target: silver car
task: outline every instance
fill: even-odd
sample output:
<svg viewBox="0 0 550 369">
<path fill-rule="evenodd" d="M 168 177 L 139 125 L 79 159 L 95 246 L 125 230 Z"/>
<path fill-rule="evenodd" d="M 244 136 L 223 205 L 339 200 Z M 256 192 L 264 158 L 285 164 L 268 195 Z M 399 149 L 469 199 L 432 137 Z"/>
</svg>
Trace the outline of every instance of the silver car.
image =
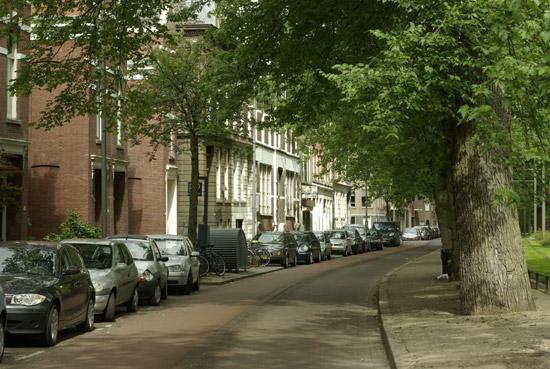
<svg viewBox="0 0 550 369">
<path fill-rule="evenodd" d="M 145 236 L 123 235 L 109 236 L 108 239 L 120 241 L 126 245 L 134 261 L 138 271 L 139 277 L 138 293 L 140 301 L 146 302 L 150 305 L 155 306 L 160 304 L 161 299 L 166 299 L 168 295 L 168 280 L 169 272 L 165 263 L 169 260 L 167 256 L 162 256 L 155 241 Z"/>
<path fill-rule="evenodd" d="M 4 352 L 5 340 L 5 330 L 7 322 L 7 312 L 5 300 L 5 296 L 2 288 L 0 286 L 0 363 L 2 360 Z"/>
<path fill-rule="evenodd" d="M 333 253 L 342 254 L 343 256 L 347 256 L 352 254 L 353 250 L 352 251 L 353 241 L 349 234 L 346 230 L 330 230 L 332 231 L 327 231 L 329 239 L 331 246 L 331 252 Z"/>
<path fill-rule="evenodd" d="M 101 314 L 104 321 L 113 321 L 115 316 L 116 306 L 125 305 L 128 312 L 136 312 L 138 309 L 138 271 L 131 255 L 127 248 L 122 242 L 111 240 L 75 239 L 77 240 L 66 240 L 61 243 L 69 243 L 78 250 L 84 261 L 89 273 L 96 292 L 95 307 L 96 314 Z"/>
<path fill-rule="evenodd" d="M 328 233 L 321 231 L 318 231 L 314 232 L 315 236 L 319 239 L 322 254 L 323 260 L 330 260 L 331 258 L 331 245 L 330 240 L 328 236 Z"/>
<path fill-rule="evenodd" d="M 167 265 L 169 272 L 168 283 L 170 287 L 174 287 L 180 294 L 187 294 L 200 289 L 200 275 L 199 271 L 200 267 L 199 254 L 194 248 L 190 240 L 186 236 L 170 235 L 150 235 L 149 238 L 153 239 L 160 250 L 162 256 L 168 257 Z"/>
</svg>

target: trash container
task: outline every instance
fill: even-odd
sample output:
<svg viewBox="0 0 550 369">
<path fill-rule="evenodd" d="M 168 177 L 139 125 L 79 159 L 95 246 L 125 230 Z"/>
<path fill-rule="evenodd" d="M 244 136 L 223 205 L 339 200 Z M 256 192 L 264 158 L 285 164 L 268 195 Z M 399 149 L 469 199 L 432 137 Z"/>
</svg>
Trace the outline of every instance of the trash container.
<svg viewBox="0 0 550 369">
<path fill-rule="evenodd" d="M 232 270 L 238 272 L 241 270 L 246 270 L 247 264 L 248 253 L 246 237 L 242 229 L 238 228 L 228 229 L 219 229 L 210 228 L 210 234 L 209 241 L 212 246 L 214 251 L 223 257 L 227 270 Z"/>
</svg>

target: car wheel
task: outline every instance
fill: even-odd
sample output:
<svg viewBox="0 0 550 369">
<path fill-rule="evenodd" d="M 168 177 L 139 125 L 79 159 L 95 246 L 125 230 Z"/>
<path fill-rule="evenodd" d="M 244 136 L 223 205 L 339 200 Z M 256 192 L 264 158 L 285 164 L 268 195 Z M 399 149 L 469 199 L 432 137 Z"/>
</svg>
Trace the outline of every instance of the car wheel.
<svg viewBox="0 0 550 369">
<path fill-rule="evenodd" d="M 197 280 L 194 284 L 193 282 L 193 288 L 192 286 L 193 291 L 199 291 L 200 289 L 200 275 L 197 276 Z"/>
<path fill-rule="evenodd" d="M 127 312 L 137 312 L 138 310 L 139 304 L 139 300 L 138 291 L 137 287 L 136 287 L 133 292 L 131 297 L 130 300 L 128 300 L 126 304 L 126 308 Z"/>
<path fill-rule="evenodd" d="M 107 322 L 112 322 L 114 319 L 116 310 L 116 306 L 115 299 L 116 301 L 115 293 L 111 292 L 108 299 L 107 305 L 104 311 L 103 316 L 103 320 Z"/>
<path fill-rule="evenodd" d="M 59 315 L 57 306 L 53 303 L 48 314 L 46 325 L 45 329 L 42 334 L 41 340 L 44 346 L 52 346 L 56 344 L 58 335 L 59 325 Z"/>
<path fill-rule="evenodd" d="M 187 295 L 191 294 L 193 290 L 193 280 L 192 275 L 190 270 L 188 274 L 187 282 L 184 289 L 185 291 L 185 293 L 183 294 Z"/>
<path fill-rule="evenodd" d="M 168 297 L 168 283 L 166 280 L 166 282 L 163 289 L 162 287 L 161 294 L 161 298 L 162 300 L 166 300 Z"/>
<path fill-rule="evenodd" d="M 161 290 L 160 281 L 156 284 L 154 291 L 154 292 L 149 301 L 149 305 L 153 306 L 157 306 L 160 304 L 162 292 Z"/>
<path fill-rule="evenodd" d="M 93 330 L 94 328 L 94 321 L 95 315 L 94 304 L 95 306 L 94 300 L 90 297 L 88 301 L 88 302 L 85 321 L 81 323 L 77 326 L 77 329 L 84 332 L 88 332 Z"/>
<path fill-rule="evenodd" d="M 1 362 L 3 357 L 5 344 L 5 338 L 4 325 L 2 321 L 0 321 L 0 362 Z"/>
</svg>

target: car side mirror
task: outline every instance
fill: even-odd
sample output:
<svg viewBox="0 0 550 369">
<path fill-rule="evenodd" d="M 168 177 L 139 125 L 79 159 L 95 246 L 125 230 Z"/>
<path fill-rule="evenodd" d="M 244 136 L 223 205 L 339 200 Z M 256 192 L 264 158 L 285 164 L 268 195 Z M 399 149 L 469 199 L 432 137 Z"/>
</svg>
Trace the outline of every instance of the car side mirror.
<svg viewBox="0 0 550 369">
<path fill-rule="evenodd" d="M 191 253 L 191 257 L 198 258 L 200 256 L 200 252 L 196 251 L 192 251 Z"/>
<path fill-rule="evenodd" d="M 80 273 L 80 268 L 76 266 L 71 266 L 69 267 L 63 271 L 62 275 L 64 276 L 73 275 Z"/>
<path fill-rule="evenodd" d="M 161 256 L 159 260 L 163 262 L 168 262 L 169 260 L 170 259 L 166 256 Z"/>
<path fill-rule="evenodd" d="M 114 269 L 116 271 L 120 271 L 126 269 L 126 264 L 121 262 L 117 263 Z"/>
</svg>

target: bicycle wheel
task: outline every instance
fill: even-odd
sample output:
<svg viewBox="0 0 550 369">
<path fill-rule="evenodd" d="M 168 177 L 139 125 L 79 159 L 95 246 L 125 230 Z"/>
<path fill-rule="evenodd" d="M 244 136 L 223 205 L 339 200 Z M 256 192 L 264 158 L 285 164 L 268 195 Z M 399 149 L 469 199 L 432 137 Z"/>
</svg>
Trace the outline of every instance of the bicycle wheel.
<svg viewBox="0 0 550 369">
<path fill-rule="evenodd" d="M 265 266 L 269 265 L 271 258 L 270 252 L 264 249 L 258 251 L 259 256 L 260 266 Z"/>
<path fill-rule="evenodd" d="M 199 258 L 200 263 L 199 272 L 200 276 L 203 277 L 207 275 L 209 271 L 209 263 L 207 259 L 202 255 L 200 255 Z"/>
<path fill-rule="evenodd" d="M 225 274 L 225 270 L 226 268 L 225 263 L 223 257 L 216 253 L 212 251 L 210 257 L 210 267 L 211 269 L 216 275 L 221 276 Z"/>
<path fill-rule="evenodd" d="M 253 250 L 249 249 L 248 248 L 247 265 L 247 269 L 252 267 L 255 266 L 256 262 L 256 255 Z"/>
</svg>

